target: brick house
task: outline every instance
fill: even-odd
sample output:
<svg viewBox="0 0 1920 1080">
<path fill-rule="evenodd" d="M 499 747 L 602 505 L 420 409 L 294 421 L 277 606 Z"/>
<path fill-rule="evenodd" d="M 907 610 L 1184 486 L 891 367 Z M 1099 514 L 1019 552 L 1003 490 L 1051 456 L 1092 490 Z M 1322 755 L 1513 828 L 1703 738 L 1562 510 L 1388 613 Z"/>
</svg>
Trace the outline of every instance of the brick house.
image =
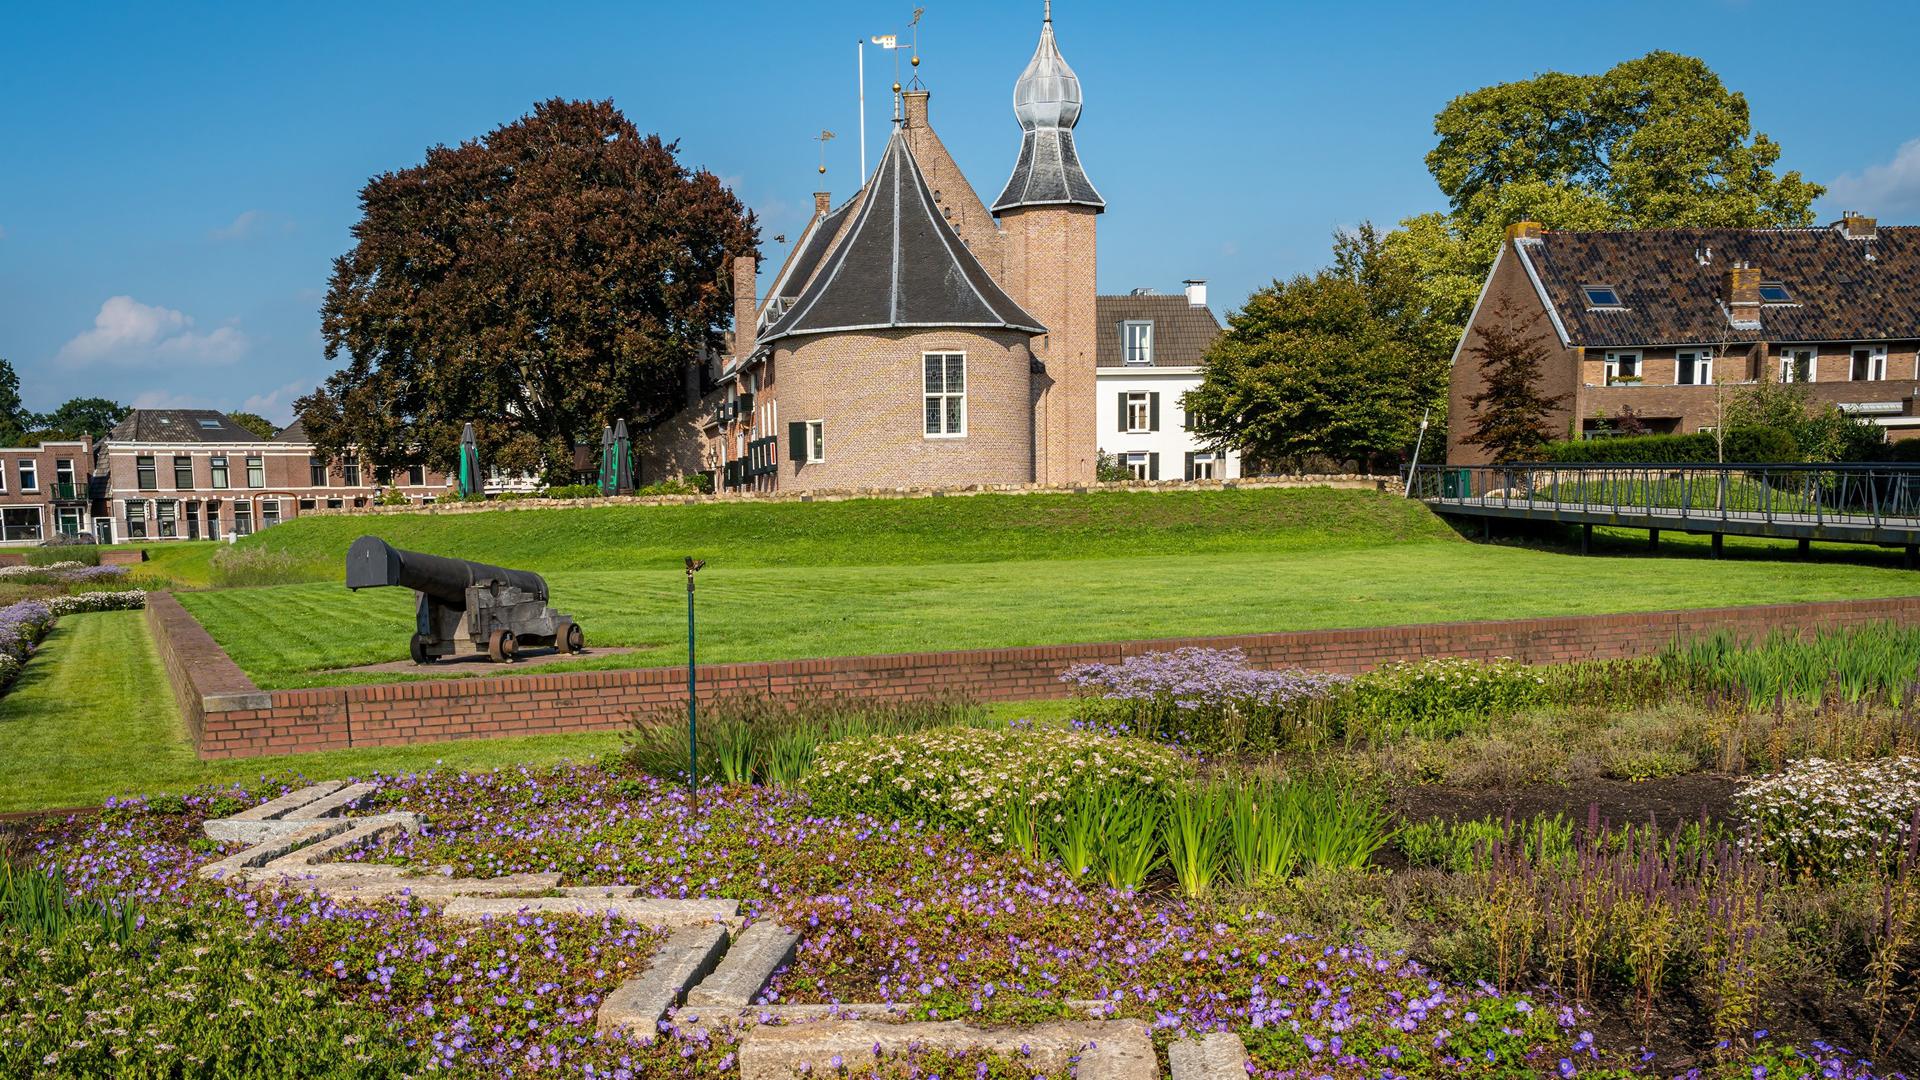
<svg viewBox="0 0 1920 1080">
<path fill-rule="evenodd" d="M 33 447 L 0 448 L 0 543 L 11 545 L 40 544 L 56 533 L 74 535 L 95 531 L 91 474 L 94 453 L 92 439 L 84 436 L 78 440 L 45 442 Z"/>
<path fill-rule="evenodd" d="M 838 207 L 818 192 L 813 216 L 761 298 L 752 257 L 733 264 L 734 333 L 726 354 L 689 373 L 686 409 L 660 423 L 635 448 L 644 479 L 685 471 L 712 471 L 718 490 L 776 490 L 1026 483 L 1067 484 L 1094 480 L 1096 451 L 1096 222 L 1106 205 L 1080 164 L 1072 134 L 1082 106 L 1078 80 L 1059 53 L 1050 16 L 1013 96 L 1023 138 L 1010 179 L 990 208 L 978 196 L 929 123 L 929 93 L 915 88 L 896 95 L 894 131 L 862 189 Z"/>
<path fill-rule="evenodd" d="M 1485 384 L 1469 352 L 1503 300 L 1517 306 L 1526 327 L 1546 339 L 1551 357 L 1541 380 L 1545 393 L 1565 396 L 1554 422 L 1568 438 L 1608 434 L 1628 412 L 1651 432 L 1686 433 L 1714 429 L 1729 387 L 1768 381 L 1806 382 L 1814 398 L 1873 421 L 1896 440 L 1920 435 L 1920 226 L 1880 226 L 1871 218 L 1849 214 L 1830 227 L 1559 232 L 1526 221 L 1510 227 L 1453 361 L 1449 403 L 1448 461 L 1483 464 L 1486 453 L 1461 441 L 1472 425 L 1469 400 Z"/>
<path fill-rule="evenodd" d="M 218 538 L 246 535 L 309 511 L 367 508 L 386 490 L 398 490 L 414 501 L 430 501 L 448 490 L 446 477 L 417 465 L 390 470 L 360 461 L 353 453 L 332 461 L 317 457 L 298 422 L 267 440 L 214 410 L 140 410 L 133 410 L 95 449 L 95 470 L 104 478 L 103 497 L 95 518 L 113 538 L 125 541 Z"/>
<path fill-rule="evenodd" d="M 1197 388 L 1205 374 L 1205 352 L 1223 329 L 1207 304 L 1206 282 L 1196 279 L 1186 281 L 1184 295 L 1160 295 L 1144 288 L 1129 294 L 1097 297 L 1096 402 L 1099 447 L 1141 480 L 1233 479 L 1242 475 L 1238 451 L 1216 451 L 1205 447 L 1194 435 L 1181 399 L 1189 391 Z"/>
</svg>

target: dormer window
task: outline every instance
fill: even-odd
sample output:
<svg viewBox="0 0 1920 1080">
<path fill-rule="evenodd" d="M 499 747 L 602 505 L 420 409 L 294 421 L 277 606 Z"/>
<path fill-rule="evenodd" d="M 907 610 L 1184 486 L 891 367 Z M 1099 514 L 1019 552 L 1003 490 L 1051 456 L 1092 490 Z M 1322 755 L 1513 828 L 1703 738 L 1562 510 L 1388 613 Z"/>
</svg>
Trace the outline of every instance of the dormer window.
<svg viewBox="0 0 1920 1080">
<path fill-rule="evenodd" d="M 1761 283 L 1758 290 L 1761 302 L 1771 304 L 1789 304 L 1794 302 L 1790 292 L 1783 283 L 1775 281 Z"/>
<path fill-rule="evenodd" d="M 1589 308 L 1620 308 L 1624 306 L 1621 301 L 1619 290 L 1609 285 L 1586 285 L 1581 288 Z"/>
<path fill-rule="evenodd" d="M 1123 323 L 1123 344 L 1126 363 L 1132 365 L 1151 365 L 1153 361 L 1153 322 L 1149 320 L 1130 320 Z"/>
</svg>

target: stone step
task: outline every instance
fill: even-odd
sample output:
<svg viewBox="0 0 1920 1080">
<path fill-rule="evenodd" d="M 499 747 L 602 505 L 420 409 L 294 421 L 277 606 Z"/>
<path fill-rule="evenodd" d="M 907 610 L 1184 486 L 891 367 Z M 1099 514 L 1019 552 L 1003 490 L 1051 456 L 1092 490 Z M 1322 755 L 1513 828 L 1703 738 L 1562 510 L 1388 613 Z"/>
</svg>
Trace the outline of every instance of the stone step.
<svg viewBox="0 0 1920 1080">
<path fill-rule="evenodd" d="M 322 818 L 336 816 L 342 812 L 352 803 L 377 791 L 379 786 L 371 783 L 361 782 L 352 784 L 300 808 L 297 815 L 308 818 Z"/>
<path fill-rule="evenodd" d="M 555 887 L 547 891 L 557 896 L 576 898 L 630 898 L 639 896 L 640 887 L 628 885 L 596 885 L 585 886 Z"/>
<path fill-rule="evenodd" d="M 247 877 L 243 872 L 250 868 L 263 867 L 293 852 L 351 830 L 356 826 L 354 820 L 336 819 L 307 824 L 285 835 L 264 841 L 225 858 L 201 866 L 195 873 L 203 878 Z"/>
<path fill-rule="evenodd" d="M 252 821 L 278 819 L 327 796 L 346 786 L 346 782 L 337 780 L 318 783 L 291 792 L 238 813 L 225 820 L 241 820 Z M 318 815 L 303 815 L 313 817 Z"/>
<path fill-rule="evenodd" d="M 891 1023 L 862 1020 L 833 1020 L 780 1026 L 764 1025 L 749 1029 L 739 1045 L 738 1058 L 741 1080 L 785 1080 L 832 1069 L 831 1060 L 838 1055 L 848 1073 L 855 1074 L 873 1061 L 876 1052 L 892 1056 L 916 1047 L 949 1052 L 982 1051 L 1020 1057 L 1024 1064 L 1050 1071 L 1066 1071 L 1078 1062 L 1077 1075 L 1090 1080 L 1159 1080 L 1158 1062 L 1145 1024 L 1139 1021 L 1065 1021 L 1022 1027 L 982 1029 L 957 1021 Z"/>
<path fill-rule="evenodd" d="M 217 841 L 257 844 L 282 837 L 296 831 L 305 824 L 301 821 L 288 819 L 307 806 L 329 795 L 344 785 L 343 781 L 329 781 L 306 787 L 253 807 L 227 818 L 209 819 L 201 825 L 205 836 Z"/>
<path fill-rule="evenodd" d="M 686 927 L 677 931 L 655 952 L 645 972 L 616 988 L 602 1003 L 596 1016 L 599 1031 L 625 1031 L 642 1037 L 657 1033 L 659 1023 L 671 1008 L 683 1000 L 689 988 L 707 978 L 727 950 L 727 929 L 719 924 Z"/>
<path fill-rule="evenodd" d="M 764 1018 L 770 1021 L 805 1022 L 838 1019 L 859 1019 L 880 1022 L 904 1022 L 910 1019 L 910 1008 L 904 1005 L 885 1003 L 774 1003 L 750 1006 L 726 1015 L 743 1015 L 755 1019 Z M 1063 1003 L 1072 1011 L 1091 1019 L 1108 1019 L 1114 1007 L 1112 1003 L 1104 999 L 1069 999 Z"/>
<path fill-rule="evenodd" d="M 389 835 L 417 831 L 419 827 L 417 814 L 383 814 L 364 818 L 323 819 L 328 823 L 337 823 L 347 827 L 308 844 L 304 844 L 264 864 L 263 869 L 270 871 L 291 870 L 333 861 L 340 853 Z"/>
<path fill-rule="evenodd" d="M 1178 1040 L 1168 1045 L 1170 1080 L 1241 1080 L 1248 1075 L 1249 1056 L 1240 1036 L 1227 1032 L 1213 1032 L 1198 1037 Z"/>
<path fill-rule="evenodd" d="M 686 1003 L 690 1007 L 746 1008 L 762 992 L 777 969 L 790 963 L 801 936 L 770 921 L 761 921 L 747 928 L 731 946 L 716 970 L 687 994 Z"/>
<path fill-rule="evenodd" d="M 538 914 L 578 914 L 590 916 L 610 916 L 658 928 L 674 928 L 722 923 L 733 926 L 739 922 L 737 901 L 566 897 L 516 898 L 463 898 L 450 901 L 442 912 L 447 918 L 472 921 L 488 918 L 511 918 L 523 912 Z"/>
<path fill-rule="evenodd" d="M 394 897 L 406 896 L 432 903 L 442 902 L 464 896 L 524 896 L 549 890 L 561 878 L 558 873 L 515 874 L 487 879 L 447 878 L 408 874 L 315 883 L 315 890 L 337 901 L 362 901 L 371 902 Z"/>
</svg>

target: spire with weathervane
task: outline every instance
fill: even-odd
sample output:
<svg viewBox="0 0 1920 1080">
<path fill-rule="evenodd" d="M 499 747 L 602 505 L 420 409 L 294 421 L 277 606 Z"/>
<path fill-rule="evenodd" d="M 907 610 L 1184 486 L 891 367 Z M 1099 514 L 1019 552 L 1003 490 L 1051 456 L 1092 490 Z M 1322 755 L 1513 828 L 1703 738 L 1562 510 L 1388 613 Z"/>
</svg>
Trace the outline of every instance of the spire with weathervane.
<svg viewBox="0 0 1920 1080">
<path fill-rule="evenodd" d="M 1081 166 L 1072 135 L 1083 105 L 1079 81 L 1058 50 L 1051 21 L 1050 0 L 1046 0 L 1040 39 L 1032 59 L 1016 83 L 1013 99 L 1016 116 L 1023 130 L 1022 146 L 1011 178 L 991 209 L 995 213 L 1021 206 L 1054 205 L 1080 205 L 1103 211 L 1105 203 Z"/>
</svg>

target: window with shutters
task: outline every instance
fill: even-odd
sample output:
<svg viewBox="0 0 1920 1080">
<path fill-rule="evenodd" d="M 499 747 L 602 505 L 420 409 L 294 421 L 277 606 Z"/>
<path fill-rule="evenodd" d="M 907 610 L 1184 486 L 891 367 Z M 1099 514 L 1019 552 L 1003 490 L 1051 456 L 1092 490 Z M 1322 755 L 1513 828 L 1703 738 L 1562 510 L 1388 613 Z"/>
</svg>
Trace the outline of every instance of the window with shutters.
<svg viewBox="0 0 1920 1080">
<path fill-rule="evenodd" d="M 1143 452 L 1134 452 L 1123 455 L 1123 463 L 1127 469 L 1131 478 L 1135 480 L 1147 480 L 1154 479 L 1151 475 L 1152 454 Z"/>
<path fill-rule="evenodd" d="M 928 437 L 959 437 L 965 435 L 965 353 L 924 353 L 923 358 L 924 400 L 924 434 Z"/>
<path fill-rule="evenodd" d="M 1123 430 L 1129 433 L 1143 433 L 1157 430 L 1157 394 L 1149 392 L 1128 392 L 1123 394 L 1122 413 Z"/>
<path fill-rule="evenodd" d="M 1216 478 L 1217 455 L 1212 452 L 1187 452 L 1186 480 L 1211 480 Z"/>
</svg>

